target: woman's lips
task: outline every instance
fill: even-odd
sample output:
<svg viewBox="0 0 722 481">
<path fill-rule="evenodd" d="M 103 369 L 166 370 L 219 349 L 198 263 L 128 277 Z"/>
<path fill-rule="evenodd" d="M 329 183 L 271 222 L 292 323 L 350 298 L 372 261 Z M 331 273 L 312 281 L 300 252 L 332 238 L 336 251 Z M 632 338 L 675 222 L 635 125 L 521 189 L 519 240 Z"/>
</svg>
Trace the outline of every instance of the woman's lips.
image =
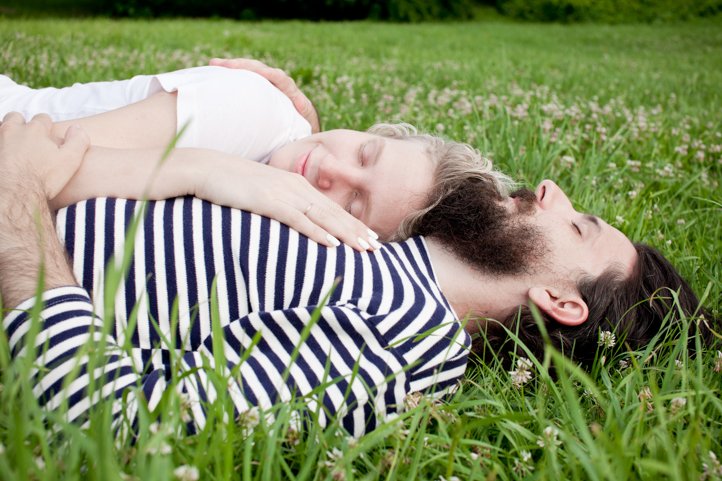
<svg viewBox="0 0 722 481">
<path fill-rule="evenodd" d="M 300 157 L 296 165 L 295 172 L 305 177 L 306 168 L 308 160 L 313 149 L 312 147 L 308 152 Z"/>
</svg>

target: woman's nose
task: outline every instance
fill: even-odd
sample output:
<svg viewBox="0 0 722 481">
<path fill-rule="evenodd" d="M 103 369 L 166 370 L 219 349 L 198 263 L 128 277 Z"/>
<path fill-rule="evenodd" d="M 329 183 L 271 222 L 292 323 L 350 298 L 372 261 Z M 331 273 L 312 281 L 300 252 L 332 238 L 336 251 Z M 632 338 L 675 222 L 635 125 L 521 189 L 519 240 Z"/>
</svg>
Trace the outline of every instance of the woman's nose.
<svg viewBox="0 0 722 481">
<path fill-rule="evenodd" d="M 338 189 L 352 187 L 356 186 L 359 181 L 359 174 L 352 166 L 338 160 L 330 156 L 326 156 L 319 164 L 317 185 L 319 189 L 324 190 Z"/>
</svg>

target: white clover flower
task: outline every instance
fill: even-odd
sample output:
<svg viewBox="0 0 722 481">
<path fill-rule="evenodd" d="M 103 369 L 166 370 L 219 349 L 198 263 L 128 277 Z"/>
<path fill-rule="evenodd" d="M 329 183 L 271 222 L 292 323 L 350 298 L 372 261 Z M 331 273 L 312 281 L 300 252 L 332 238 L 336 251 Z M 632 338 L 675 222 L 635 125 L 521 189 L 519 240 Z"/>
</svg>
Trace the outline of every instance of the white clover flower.
<svg viewBox="0 0 722 481">
<path fill-rule="evenodd" d="M 642 164 L 640 161 L 636 160 L 631 160 L 631 159 L 626 161 L 626 164 L 630 171 L 635 172 L 639 172 L 641 168 Z"/>
<path fill-rule="evenodd" d="M 327 468 L 331 469 L 336 467 L 339 461 L 343 460 L 343 453 L 339 448 L 334 448 L 331 450 L 326 452 L 327 460 L 323 463 Z"/>
<path fill-rule="evenodd" d="M 684 367 L 684 363 L 680 360 L 679 359 L 675 359 L 675 366 L 677 369 L 681 369 Z"/>
<path fill-rule="evenodd" d="M 677 225 L 684 225 L 686 224 L 686 220 L 682 218 L 676 220 Z"/>
<path fill-rule="evenodd" d="M 258 407 L 255 406 L 238 414 L 238 422 L 243 428 L 249 432 L 256 428 L 260 421 L 260 413 Z"/>
<path fill-rule="evenodd" d="M 199 481 L 199 473 L 198 469 L 194 466 L 182 465 L 174 469 L 173 473 L 175 477 L 181 481 Z"/>
<path fill-rule="evenodd" d="M 637 396 L 640 402 L 640 407 L 650 413 L 654 412 L 654 407 L 652 401 L 652 394 L 650 389 L 648 386 L 644 386 Z"/>
<path fill-rule="evenodd" d="M 601 331 L 599 335 L 598 344 L 599 346 L 603 346 L 606 348 L 611 348 L 615 346 L 616 342 L 616 338 L 615 334 L 610 331 Z"/>
<path fill-rule="evenodd" d="M 571 168 L 575 163 L 575 158 L 569 155 L 565 155 L 561 157 L 560 162 L 563 165 L 569 168 Z"/>
<path fill-rule="evenodd" d="M 559 432 L 557 428 L 552 426 L 548 426 L 544 429 L 542 434 L 537 441 L 537 445 L 542 448 L 547 447 L 552 448 L 561 445 L 561 442 L 558 438 Z"/>
<path fill-rule="evenodd" d="M 533 364 L 528 358 L 524 357 L 519 357 L 516 362 L 517 366 L 518 369 L 531 370 L 533 369 Z"/>
<path fill-rule="evenodd" d="M 513 471 L 517 474 L 521 476 L 525 476 L 534 470 L 534 466 L 531 464 L 532 460 L 532 454 L 528 451 L 520 451 L 520 458 L 515 460 L 513 468 Z"/>
<path fill-rule="evenodd" d="M 522 357 L 517 359 L 516 364 L 518 369 L 509 372 L 512 380 L 512 384 L 515 388 L 519 388 L 530 381 L 533 377 L 532 368 L 533 370 L 533 365 L 529 359 Z"/>
<path fill-rule="evenodd" d="M 718 373 L 722 371 L 722 351 L 717 351 L 717 355 L 714 368 L 714 371 Z"/>
<path fill-rule="evenodd" d="M 708 456 L 710 461 L 703 463 L 702 468 L 703 466 L 702 474 L 700 478 L 701 481 L 705 481 L 711 478 L 717 478 L 722 476 L 722 465 L 713 451 L 709 451 Z"/>
<path fill-rule="evenodd" d="M 35 462 L 39 470 L 45 470 L 46 465 L 44 459 L 40 456 L 39 456 L 35 458 Z"/>
<path fill-rule="evenodd" d="M 621 359 L 618 364 L 620 372 L 626 369 L 630 366 L 629 360 Z"/>
<path fill-rule="evenodd" d="M 146 448 L 146 452 L 151 455 L 168 455 L 172 453 L 172 449 L 170 445 L 164 441 L 161 441 L 158 445 L 153 444 Z"/>
<path fill-rule="evenodd" d="M 299 431 L 294 428 L 289 426 L 287 430 L 285 438 L 286 442 L 293 446 L 299 445 L 301 440 L 301 435 Z"/>
<path fill-rule="evenodd" d="M 411 410 L 417 408 L 421 401 L 423 395 L 419 392 L 413 392 L 408 394 L 404 398 L 404 405 L 407 410 Z"/>
<path fill-rule="evenodd" d="M 670 407 L 671 412 L 674 414 L 678 413 L 685 406 L 687 402 L 686 398 L 680 397 L 676 397 L 671 400 Z"/>
<path fill-rule="evenodd" d="M 181 422 L 188 423 L 192 421 L 192 416 L 191 412 L 192 408 L 192 403 L 190 395 L 188 393 L 181 392 L 179 395 L 179 407 Z"/>
<path fill-rule="evenodd" d="M 638 196 L 638 192 L 636 190 L 632 190 L 627 193 L 627 194 L 630 199 L 634 199 Z"/>
</svg>

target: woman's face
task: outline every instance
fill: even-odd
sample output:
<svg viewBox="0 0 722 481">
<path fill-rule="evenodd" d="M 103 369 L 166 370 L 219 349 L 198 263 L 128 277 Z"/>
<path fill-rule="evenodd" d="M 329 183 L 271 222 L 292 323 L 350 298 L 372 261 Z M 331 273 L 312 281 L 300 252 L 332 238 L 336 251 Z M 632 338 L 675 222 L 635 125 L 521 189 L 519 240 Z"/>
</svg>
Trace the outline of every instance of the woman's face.
<svg viewBox="0 0 722 481">
<path fill-rule="evenodd" d="M 313 186 L 379 234 L 382 239 L 388 239 L 393 236 L 401 222 L 407 215 L 422 207 L 433 181 L 434 167 L 423 145 L 414 141 L 394 139 L 352 130 L 333 130 L 316 134 L 286 145 L 274 152 L 269 162 L 272 166 L 302 175 Z"/>
</svg>

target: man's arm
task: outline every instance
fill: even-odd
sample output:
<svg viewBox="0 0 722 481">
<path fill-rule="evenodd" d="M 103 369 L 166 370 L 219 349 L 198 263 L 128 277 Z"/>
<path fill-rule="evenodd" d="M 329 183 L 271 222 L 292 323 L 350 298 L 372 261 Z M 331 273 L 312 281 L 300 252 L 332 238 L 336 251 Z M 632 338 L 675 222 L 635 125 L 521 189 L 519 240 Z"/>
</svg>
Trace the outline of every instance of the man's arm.
<svg viewBox="0 0 722 481">
<path fill-rule="evenodd" d="M 295 82 L 286 72 L 281 69 L 271 67 L 257 60 L 244 58 L 228 59 L 222 59 L 216 58 L 210 60 L 209 65 L 216 66 L 247 70 L 254 72 L 264 77 L 290 99 L 298 112 L 308 121 L 311 126 L 313 133 L 321 132 L 321 127 L 320 120 L 316 109 L 310 100 L 298 87 Z"/>
<path fill-rule="evenodd" d="M 88 139 L 81 130 L 70 129 L 61 144 L 57 145 L 49 136 L 51 122 L 48 117 L 42 117 L 26 124 L 20 115 L 11 113 L 6 116 L 0 127 L 0 228 L 0 293 L 4 306 L 14 307 L 23 300 L 34 295 L 42 278 L 45 290 L 65 285 L 74 285 L 75 281 L 55 231 L 47 199 L 56 195 L 77 169 L 88 146 Z"/>
</svg>

